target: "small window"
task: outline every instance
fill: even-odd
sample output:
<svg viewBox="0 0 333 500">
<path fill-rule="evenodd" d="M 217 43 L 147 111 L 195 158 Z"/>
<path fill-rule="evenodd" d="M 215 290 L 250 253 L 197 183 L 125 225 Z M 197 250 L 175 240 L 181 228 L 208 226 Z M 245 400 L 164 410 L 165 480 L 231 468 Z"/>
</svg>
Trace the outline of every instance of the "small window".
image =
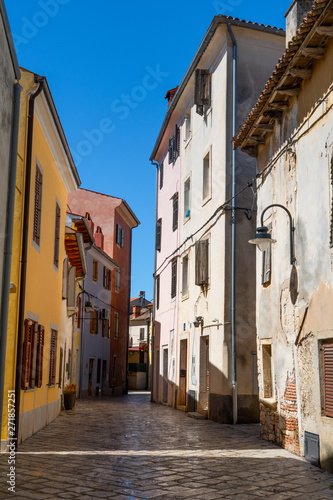
<svg viewBox="0 0 333 500">
<path fill-rule="evenodd" d="M 36 164 L 35 180 L 34 203 L 33 226 L 33 240 L 38 246 L 40 245 L 41 225 L 41 219 L 42 197 L 42 191 L 43 177 L 40 169 Z"/>
<path fill-rule="evenodd" d="M 22 389 L 26 389 L 35 387 L 36 367 L 36 323 L 30 320 L 26 319 L 24 325 L 24 336 L 23 351 L 22 370 L 22 374 L 21 385 Z"/>
<path fill-rule="evenodd" d="M 262 344 L 262 356 L 263 378 L 263 389 L 264 395 L 263 393 L 264 398 L 272 398 L 273 394 L 272 383 L 272 348 L 271 344 Z"/>
<path fill-rule="evenodd" d="M 119 320 L 119 316 L 117 312 L 115 312 L 114 317 L 114 338 L 118 338 L 118 328 Z"/>
<path fill-rule="evenodd" d="M 93 262 L 93 270 L 92 277 L 93 281 L 98 281 L 98 261 L 94 259 Z"/>
<path fill-rule="evenodd" d="M 124 246 L 124 232 L 120 225 L 118 224 L 116 224 L 116 242 L 122 249 Z"/>
<path fill-rule="evenodd" d="M 190 177 L 185 181 L 184 186 L 184 219 L 186 220 L 190 217 L 191 203 L 191 181 Z"/>
<path fill-rule="evenodd" d="M 178 229 L 178 193 L 176 193 L 173 197 L 173 211 L 172 226 L 172 230 L 175 231 Z"/>
<path fill-rule="evenodd" d="M 118 293 L 120 289 L 120 270 L 118 267 L 116 270 L 116 278 L 115 289 Z"/>
<path fill-rule="evenodd" d="M 158 310 L 160 306 L 160 276 L 157 276 L 156 279 L 156 309 Z"/>
<path fill-rule="evenodd" d="M 177 259 L 173 259 L 171 265 L 171 298 L 173 298 L 176 296 L 177 282 Z"/>
<path fill-rule="evenodd" d="M 191 137 L 191 108 L 186 114 L 183 125 L 183 136 L 184 142 L 187 142 Z"/>
<path fill-rule="evenodd" d="M 175 162 L 179 156 L 180 150 L 180 129 L 178 125 L 176 125 L 175 128 L 175 133 L 173 137 L 169 139 L 168 158 L 168 163 L 170 164 Z"/>
<path fill-rule="evenodd" d="M 56 204 L 55 217 L 55 229 L 54 250 L 54 258 L 53 262 L 56 268 L 60 267 L 59 266 L 59 256 L 60 236 L 60 218 L 61 210 L 60 212 L 60 207 L 57 202 Z"/>
<path fill-rule="evenodd" d="M 51 329 L 50 349 L 49 368 L 49 382 L 48 380 L 49 385 L 55 385 L 56 375 L 56 364 L 57 344 L 57 340 L 58 332 L 55 330 Z"/>
<path fill-rule="evenodd" d="M 161 218 L 157 220 L 156 227 L 156 249 L 157 251 L 161 251 L 161 247 L 162 229 L 162 220 Z"/>
<path fill-rule="evenodd" d="M 164 166 L 163 161 L 160 166 L 159 173 L 159 187 L 161 190 L 163 186 L 164 174 Z"/>
<path fill-rule="evenodd" d="M 196 241 L 195 248 L 195 259 L 196 257 L 195 266 L 195 272 L 196 270 L 195 279 L 195 284 L 201 286 L 209 284 L 209 242 L 208 238 L 203 240 Z"/>
<path fill-rule="evenodd" d="M 140 341 L 143 341 L 145 338 L 145 330 L 144 328 L 140 328 Z"/>
<path fill-rule="evenodd" d="M 90 312 L 90 333 L 94 334 L 98 334 L 98 323 L 99 317 L 98 310 L 96 309 L 93 310 L 95 311 Z"/>
<path fill-rule="evenodd" d="M 188 277 L 189 269 L 189 262 L 188 255 L 187 255 L 183 257 L 182 262 L 182 296 L 184 297 L 188 295 L 189 287 L 189 275 Z"/>
<path fill-rule="evenodd" d="M 207 200 L 211 195 L 211 169 L 210 154 L 208 153 L 203 160 L 203 190 L 202 194 L 203 198 L 203 201 Z"/>
</svg>

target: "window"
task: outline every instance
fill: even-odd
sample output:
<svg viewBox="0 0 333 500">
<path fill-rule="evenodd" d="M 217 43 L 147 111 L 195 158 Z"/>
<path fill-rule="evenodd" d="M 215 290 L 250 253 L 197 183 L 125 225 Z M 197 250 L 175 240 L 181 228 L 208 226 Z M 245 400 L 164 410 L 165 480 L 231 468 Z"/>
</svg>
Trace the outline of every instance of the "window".
<svg viewBox="0 0 333 500">
<path fill-rule="evenodd" d="M 159 309 L 160 303 L 160 276 L 157 276 L 156 279 L 156 309 Z"/>
<path fill-rule="evenodd" d="M 100 318 L 102 322 L 102 337 L 109 337 L 109 314 L 107 309 L 102 309 L 100 312 Z"/>
<path fill-rule="evenodd" d="M 209 284 L 209 242 L 208 238 L 203 240 L 196 241 L 195 248 L 195 256 L 196 260 L 195 265 L 195 284 L 201 286 Z"/>
<path fill-rule="evenodd" d="M 103 274 L 103 287 L 108 290 L 111 290 L 111 271 L 107 268 L 104 265 Z"/>
<path fill-rule="evenodd" d="M 160 166 L 160 172 L 159 183 L 159 187 L 161 190 L 163 186 L 164 174 L 164 166 L 163 161 Z"/>
<path fill-rule="evenodd" d="M 90 333 L 94 334 L 98 334 L 98 323 L 99 317 L 98 310 L 96 309 L 93 310 L 95 311 L 90 312 Z"/>
<path fill-rule="evenodd" d="M 97 374 L 96 383 L 99 384 L 100 384 L 101 378 L 101 360 L 102 359 L 98 358 L 97 363 Z"/>
<path fill-rule="evenodd" d="M 195 74 L 195 83 L 194 104 L 196 104 L 196 111 L 199 115 L 203 115 L 206 110 L 211 106 L 211 75 L 208 70 L 202 69 L 196 69 Z"/>
<path fill-rule="evenodd" d="M 56 364 L 57 344 L 57 340 L 58 332 L 55 330 L 51 329 L 50 351 L 49 366 L 49 382 L 48 380 L 49 385 L 55 385 L 56 373 Z"/>
<path fill-rule="evenodd" d="M 143 341 L 145 338 L 145 330 L 144 328 L 140 328 L 140 341 Z"/>
<path fill-rule="evenodd" d="M 117 312 L 115 312 L 114 317 L 114 338 L 118 338 L 118 330 L 119 316 Z"/>
<path fill-rule="evenodd" d="M 184 142 L 187 142 L 191 137 L 191 108 L 186 114 L 183 125 L 183 136 Z"/>
<path fill-rule="evenodd" d="M 120 289 L 120 270 L 118 267 L 116 270 L 116 278 L 115 289 L 118 293 Z"/>
<path fill-rule="evenodd" d="M 124 232 L 123 230 L 119 224 L 116 224 L 116 243 L 117 243 L 119 247 L 123 248 L 124 244 Z"/>
<path fill-rule="evenodd" d="M 182 262 L 182 296 L 184 297 L 188 295 L 189 287 L 189 278 L 188 274 L 189 270 L 189 262 L 188 255 L 187 255 L 183 257 Z"/>
<path fill-rule="evenodd" d="M 38 246 L 40 245 L 41 223 L 41 218 L 42 196 L 42 183 L 43 177 L 41 171 L 36 164 L 35 181 L 34 203 L 33 226 L 33 240 Z"/>
<path fill-rule="evenodd" d="M 178 229 L 178 193 L 176 193 L 173 197 L 173 213 L 172 226 L 172 230 L 174 231 Z"/>
<path fill-rule="evenodd" d="M 323 368 L 324 390 L 324 415 L 328 417 L 333 417 L 333 343 L 323 344 Z"/>
<path fill-rule="evenodd" d="M 36 323 L 27 319 L 26 318 L 24 326 L 24 339 L 23 350 L 22 371 L 21 388 L 24 389 L 33 388 L 35 385 L 35 371 L 34 367 L 35 365 L 34 361 L 35 355 L 35 333 Z"/>
<path fill-rule="evenodd" d="M 171 265 L 171 298 L 173 298 L 176 296 L 177 280 L 177 259 L 173 259 Z"/>
<path fill-rule="evenodd" d="M 272 385 L 272 348 L 271 344 L 262 344 L 262 356 L 263 378 L 263 389 L 264 395 L 263 393 L 264 398 L 272 398 L 273 394 Z"/>
<path fill-rule="evenodd" d="M 202 190 L 203 201 L 207 200 L 211 195 L 211 170 L 210 153 L 208 153 L 203 160 L 203 192 Z"/>
<path fill-rule="evenodd" d="M 178 125 L 176 125 L 175 128 L 175 133 L 173 137 L 169 139 L 168 158 L 168 163 L 170 164 L 175 162 L 179 156 L 180 150 L 180 129 Z"/>
<path fill-rule="evenodd" d="M 93 262 L 93 272 L 92 277 L 93 281 L 98 281 L 98 261 L 94 259 Z"/>
<path fill-rule="evenodd" d="M 57 269 L 59 265 L 59 254 L 60 234 L 60 218 L 61 210 L 60 212 L 60 207 L 57 202 L 56 204 L 55 217 L 55 231 L 54 252 L 54 260 L 53 262 Z"/>
<path fill-rule="evenodd" d="M 184 217 L 186 221 L 190 216 L 191 202 L 191 181 L 190 177 L 185 181 L 184 186 Z"/>
<path fill-rule="evenodd" d="M 161 246 L 162 228 L 162 220 L 161 218 L 157 220 L 156 227 L 156 249 L 157 251 L 161 251 Z"/>
<path fill-rule="evenodd" d="M 266 287 L 271 284 L 271 259 L 272 245 L 267 246 L 269 247 L 263 252 L 262 258 L 263 256 L 262 265 L 262 285 Z M 267 225 L 268 229 L 268 232 L 271 233 L 272 229 L 272 223 L 271 223 Z"/>
<path fill-rule="evenodd" d="M 45 330 L 43 326 L 39 325 L 38 326 L 37 347 L 36 373 L 36 385 L 39 389 L 42 385 L 43 365 L 43 355 L 45 336 Z"/>
<path fill-rule="evenodd" d="M 113 358 L 113 365 L 112 378 L 115 379 L 116 379 L 117 365 L 117 358 L 116 354 Z"/>
</svg>

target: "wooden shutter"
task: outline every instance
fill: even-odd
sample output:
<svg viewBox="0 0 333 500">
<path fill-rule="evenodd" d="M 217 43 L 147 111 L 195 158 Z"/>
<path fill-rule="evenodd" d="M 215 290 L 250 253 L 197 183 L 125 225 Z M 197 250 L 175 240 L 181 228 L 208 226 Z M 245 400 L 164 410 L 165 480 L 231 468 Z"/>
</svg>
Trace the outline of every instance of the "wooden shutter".
<svg viewBox="0 0 333 500">
<path fill-rule="evenodd" d="M 96 329 L 95 333 L 98 334 L 99 326 L 99 313 L 97 309 L 95 311 L 95 315 Z"/>
<path fill-rule="evenodd" d="M 174 232 L 178 227 L 178 192 L 173 198 L 173 221 L 172 228 Z"/>
<path fill-rule="evenodd" d="M 103 272 L 103 287 L 106 288 L 107 288 L 107 269 L 104 265 Z"/>
<path fill-rule="evenodd" d="M 157 276 L 156 279 L 156 308 L 159 309 L 160 297 L 160 276 Z"/>
<path fill-rule="evenodd" d="M 62 372 L 63 356 L 63 349 L 61 346 L 60 350 L 60 354 L 59 367 L 59 388 L 61 388 L 62 384 Z"/>
<path fill-rule="evenodd" d="M 49 385 L 55 385 L 56 369 L 55 363 L 56 361 L 57 337 L 57 333 L 55 330 L 51 330 L 50 351 L 49 373 Z"/>
<path fill-rule="evenodd" d="M 36 323 L 32 322 L 29 328 L 29 349 L 28 370 L 28 384 L 30 388 L 34 387 L 35 385 L 34 358 L 35 336 L 35 324 Z"/>
<path fill-rule="evenodd" d="M 159 251 L 161 250 L 161 243 L 162 225 L 162 219 L 159 219 L 156 224 L 156 250 Z"/>
<path fill-rule="evenodd" d="M 200 286 L 208 284 L 209 273 L 208 272 L 208 239 L 203 240 L 196 241 L 195 250 L 196 257 L 195 268 L 195 284 Z"/>
<path fill-rule="evenodd" d="M 62 297 L 63 299 L 67 299 L 68 295 L 68 258 L 65 258 L 63 262 L 63 273 L 62 292 Z"/>
<path fill-rule="evenodd" d="M 35 181 L 34 204 L 33 230 L 33 239 L 39 246 L 40 240 L 40 228 L 41 206 L 42 182 L 42 175 L 39 169 L 36 164 Z"/>
<path fill-rule="evenodd" d="M 44 348 L 45 332 L 44 326 L 40 325 L 38 325 L 38 333 L 37 354 L 37 359 L 36 366 L 37 364 L 36 373 L 36 386 L 41 388 L 42 384 L 43 364 L 43 352 Z"/>
<path fill-rule="evenodd" d="M 208 70 L 200 69 L 196 69 L 195 74 L 195 83 L 194 100 L 194 104 L 196 104 L 196 111 L 199 115 L 203 115 L 204 111 L 204 105 L 209 107 L 211 104 L 211 76 Z"/>
<path fill-rule="evenodd" d="M 164 174 L 164 167 L 163 162 L 160 166 L 160 175 L 159 182 L 160 180 L 159 185 L 159 186 L 161 190 L 163 186 Z"/>
<path fill-rule="evenodd" d="M 29 338 L 30 340 L 29 333 L 30 327 L 29 323 L 30 323 L 28 319 L 26 319 L 24 323 L 24 337 L 23 350 L 22 369 L 21 388 L 25 390 L 28 386 L 28 366 L 30 354 L 30 343 Z"/>
<path fill-rule="evenodd" d="M 108 290 L 111 290 L 111 279 L 112 273 L 111 275 L 111 270 L 108 270 Z"/>
<path fill-rule="evenodd" d="M 55 232 L 54 253 L 54 264 L 57 268 L 59 265 L 59 252 L 60 232 L 60 215 L 61 213 L 60 208 L 58 204 L 56 204 L 55 223 Z"/>
<path fill-rule="evenodd" d="M 168 157 L 168 162 L 169 164 L 173 163 L 174 159 L 174 137 L 173 137 L 169 139 Z"/>
<path fill-rule="evenodd" d="M 323 357 L 324 379 L 324 411 L 325 415 L 329 417 L 333 417 L 333 344 L 323 344 Z"/>
<path fill-rule="evenodd" d="M 75 307 L 76 305 L 76 266 L 72 267 L 71 268 L 68 273 L 68 287 L 67 302 L 67 306 L 70 307 Z"/>
<path fill-rule="evenodd" d="M 175 258 L 172 262 L 171 267 L 172 265 L 171 272 L 171 298 L 173 298 L 176 296 L 177 278 L 177 261 Z"/>
<path fill-rule="evenodd" d="M 173 155 L 173 161 L 176 161 L 177 157 L 178 158 L 180 151 L 180 129 L 178 125 L 176 125 L 175 128 L 174 142 Z"/>
</svg>

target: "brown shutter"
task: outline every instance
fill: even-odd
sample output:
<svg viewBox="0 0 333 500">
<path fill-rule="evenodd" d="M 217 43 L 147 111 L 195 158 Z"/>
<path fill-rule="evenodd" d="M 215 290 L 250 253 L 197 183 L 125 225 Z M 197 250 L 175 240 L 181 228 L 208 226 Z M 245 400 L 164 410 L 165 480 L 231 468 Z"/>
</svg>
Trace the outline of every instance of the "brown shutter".
<svg viewBox="0 0 333 500">
<path fill-rule="evenodd" d="M 38 334 L 37 355 L 37 361 L 36 365 L 37 367 L 36 382 L 36 386 L 41 388 L 42 384 L 43 361 L 43 360 L 44 338 L 45 340 L 45 330 L 43 326 L 42 325 L 38 325 Z"/>
<path fill-rule="evenodd" d="M 168 162 L 169 164 L 173 163 L 174 157 L 174 137 L 173 137 L 169 139 L 168 157 Z"/>
<path fill-rule="evenodd" d="M 111 277 L 112 275 L 111 270 L 108 270 L 108 290 L 111 290 Z"/>
<path fill-rule="evenodd" d="M 156 279 L 156 308 L 159 309 L 160 297 L 160 276 L 157 276 Z"/>
<path fill-rule="evenodd" d="M 42 179 L 42 175 L 39 169 L 36 164 L 35 181 L 34 206 L 33 230 L 33 239 L 38 245 L 40 241 L 40 227 L 41 205 L 41 197 Z"/>
<path fill-rule="evenodd" d="M 54 264 L 57 268 L 59 264 L 59 250 L 60 230 L 60 208 L 58 204 L 56 204 L 55 225 L 55 232 L 54 253 Z"/>
<path fill-rule="evenodd" d="M 177 278 L 177 261 L 175 258 L 172 262 L 171 275 L 171 298 L 173 298 L 176 296 Z"/>
<path fill-rule="evenodd" d="M 333 344 L 323 344 L 323 355 L 324 377 L 324 411 L 325 415 L 329 417 L 333 417 Z"/>
<path fill-rule="evenodd" d="M 209 273 L 208 272 L 208 239 L 203 240 L 196 241 L 195 250 L 196 257 L 195 268 L 195 284 L 200 286 L 208 284 Z"/>
<path fill-rule="evenodd" d="M 203 115 L 203 111 L 202 92 L 202 86 L 201 69 L 196 69 L 195 74 L 195 79 L 194 100 L 194 104 L 196 104 L 196 112 L 201 115 Z"/>
<path fill-rule="evenodd" d="M 203 115 L 204 111 L 204 105 L 208 107 L 211 105 L 211 75 L 208 70 L 202 69 L 196 69 L 195 74 L 195 85 L 194 100 L 194 104 L 196 104 L 196 111 L 199 115 Z"/>
<path fill-rule="evenodd" d="M 60 350 L 60 354 L 59 367 L 59 388 L 61 388 L 62 384 L 62 372 L 63 356 L 63 349 L 61 346 Z"/>
<path fill-rule="evenodd" d="M 28 346 L 29 340 L 29 321 L 27 318 L 24 323 L 24 338 L 23 349 L 22 370 L 21 387 L 24 391 L 28 386 L 28 382 L 27 378 L 28 368 L 29 350 Z"/>
<path fill-rule="evenodd" d="M 173 198 L 173 221 L 172 228 L 174 232 L 178 227 L 178 192 Z"/>
<path fill-rule="evenodd" d="M 156 224 L 156 250 L 159 251 L 161 250 L 161 242 L 162 224 L 162 219 L 159 219 Z"/>
<path fill-rule="evenodd" d="M 56 368 L 55 364 L 56 358 L 56 351 L 57 337 L 57 333 L 55 330 L 51 330 L 50 354 L 49 378 L 49 385 L 55 385 Z"/>
<path fill-rule="evenodd" d="M 159 187 L 161 190 L 163 186 L 163 180 L 164 166 L 163 161 L 160 166 L 160 170 Z"/>
<path fill-rule="evenodd" d="M 90 313 L 90 333 L 95 333 L 95 324 L 96 326 L 95 319 L 95 311 L 91 312 Z"/>
<path fill-rule="evenodd" d="M 32 375 L 35 375 L 34 370 L 34 364 L 33 366 L 34 356 L 35 336 L 35 323 L 32 323 L 29 328 L 30 346 L 29 358 L 28 373 L 29 387 L 34 387 L 35 385 L 35 380 Z"/>
<path fill-rule="evenodd" d="M 67 299 L 68 295 L 68 258 L 65 258 L 63 262 L 63 276 L 62 293 L 62 297 L 63 299 Z"/>
<path fill-rule="evenodd" d="M 106 278 L 107 270 L 105 266 L 104 265 L 103 272 L 103 287 L 106 288 L 107 286 L 107 276 Z"/>
</svg>

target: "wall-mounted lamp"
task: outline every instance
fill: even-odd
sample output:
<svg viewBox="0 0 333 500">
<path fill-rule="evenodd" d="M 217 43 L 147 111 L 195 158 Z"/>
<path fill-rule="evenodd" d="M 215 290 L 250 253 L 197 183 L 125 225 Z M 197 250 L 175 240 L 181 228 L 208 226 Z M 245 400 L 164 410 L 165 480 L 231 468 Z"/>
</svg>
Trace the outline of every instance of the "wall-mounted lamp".
<svg viewBox="0 0 333 500">
<path fill-rule="evenodd" d="M 88 312 L 94 312 L 95 309 L 94 308 L 90 300 L 88 300 L 87 302 L 86 300 L 85 307 L 85 311 Z"/>
<path fill-rule="evenodd" d="M 193 322 L 194 326 L 196 327 L 203 326 L 204 320 L 205 319 L 201 316 L 197 316 Z"/>
<path fill-rule="evenodd" d="M 282 205 L 278 204 L 272 204 L 264 209 L 261 215 L 261 227 L 257 227 L 257 231 L 253 239 L 249 240 L 249 243 L 257 245 L 257 247 L 262 251 L 266 251 L 270 244 L 277 242 L 273 239 L 272 239 L 267 227 L 265 226 L 263 221 L 265 212 L 269 209 L 273 207 L 277 207 L 281 208 L 286 211 L 289 217 L 290 223 L 290 262 L 292 266 L 296 260 L 294 252 L 294 243 L 293 234 L 295 230 L 292 219 L 291 215 L 288 209 Z"/>
</svg>

